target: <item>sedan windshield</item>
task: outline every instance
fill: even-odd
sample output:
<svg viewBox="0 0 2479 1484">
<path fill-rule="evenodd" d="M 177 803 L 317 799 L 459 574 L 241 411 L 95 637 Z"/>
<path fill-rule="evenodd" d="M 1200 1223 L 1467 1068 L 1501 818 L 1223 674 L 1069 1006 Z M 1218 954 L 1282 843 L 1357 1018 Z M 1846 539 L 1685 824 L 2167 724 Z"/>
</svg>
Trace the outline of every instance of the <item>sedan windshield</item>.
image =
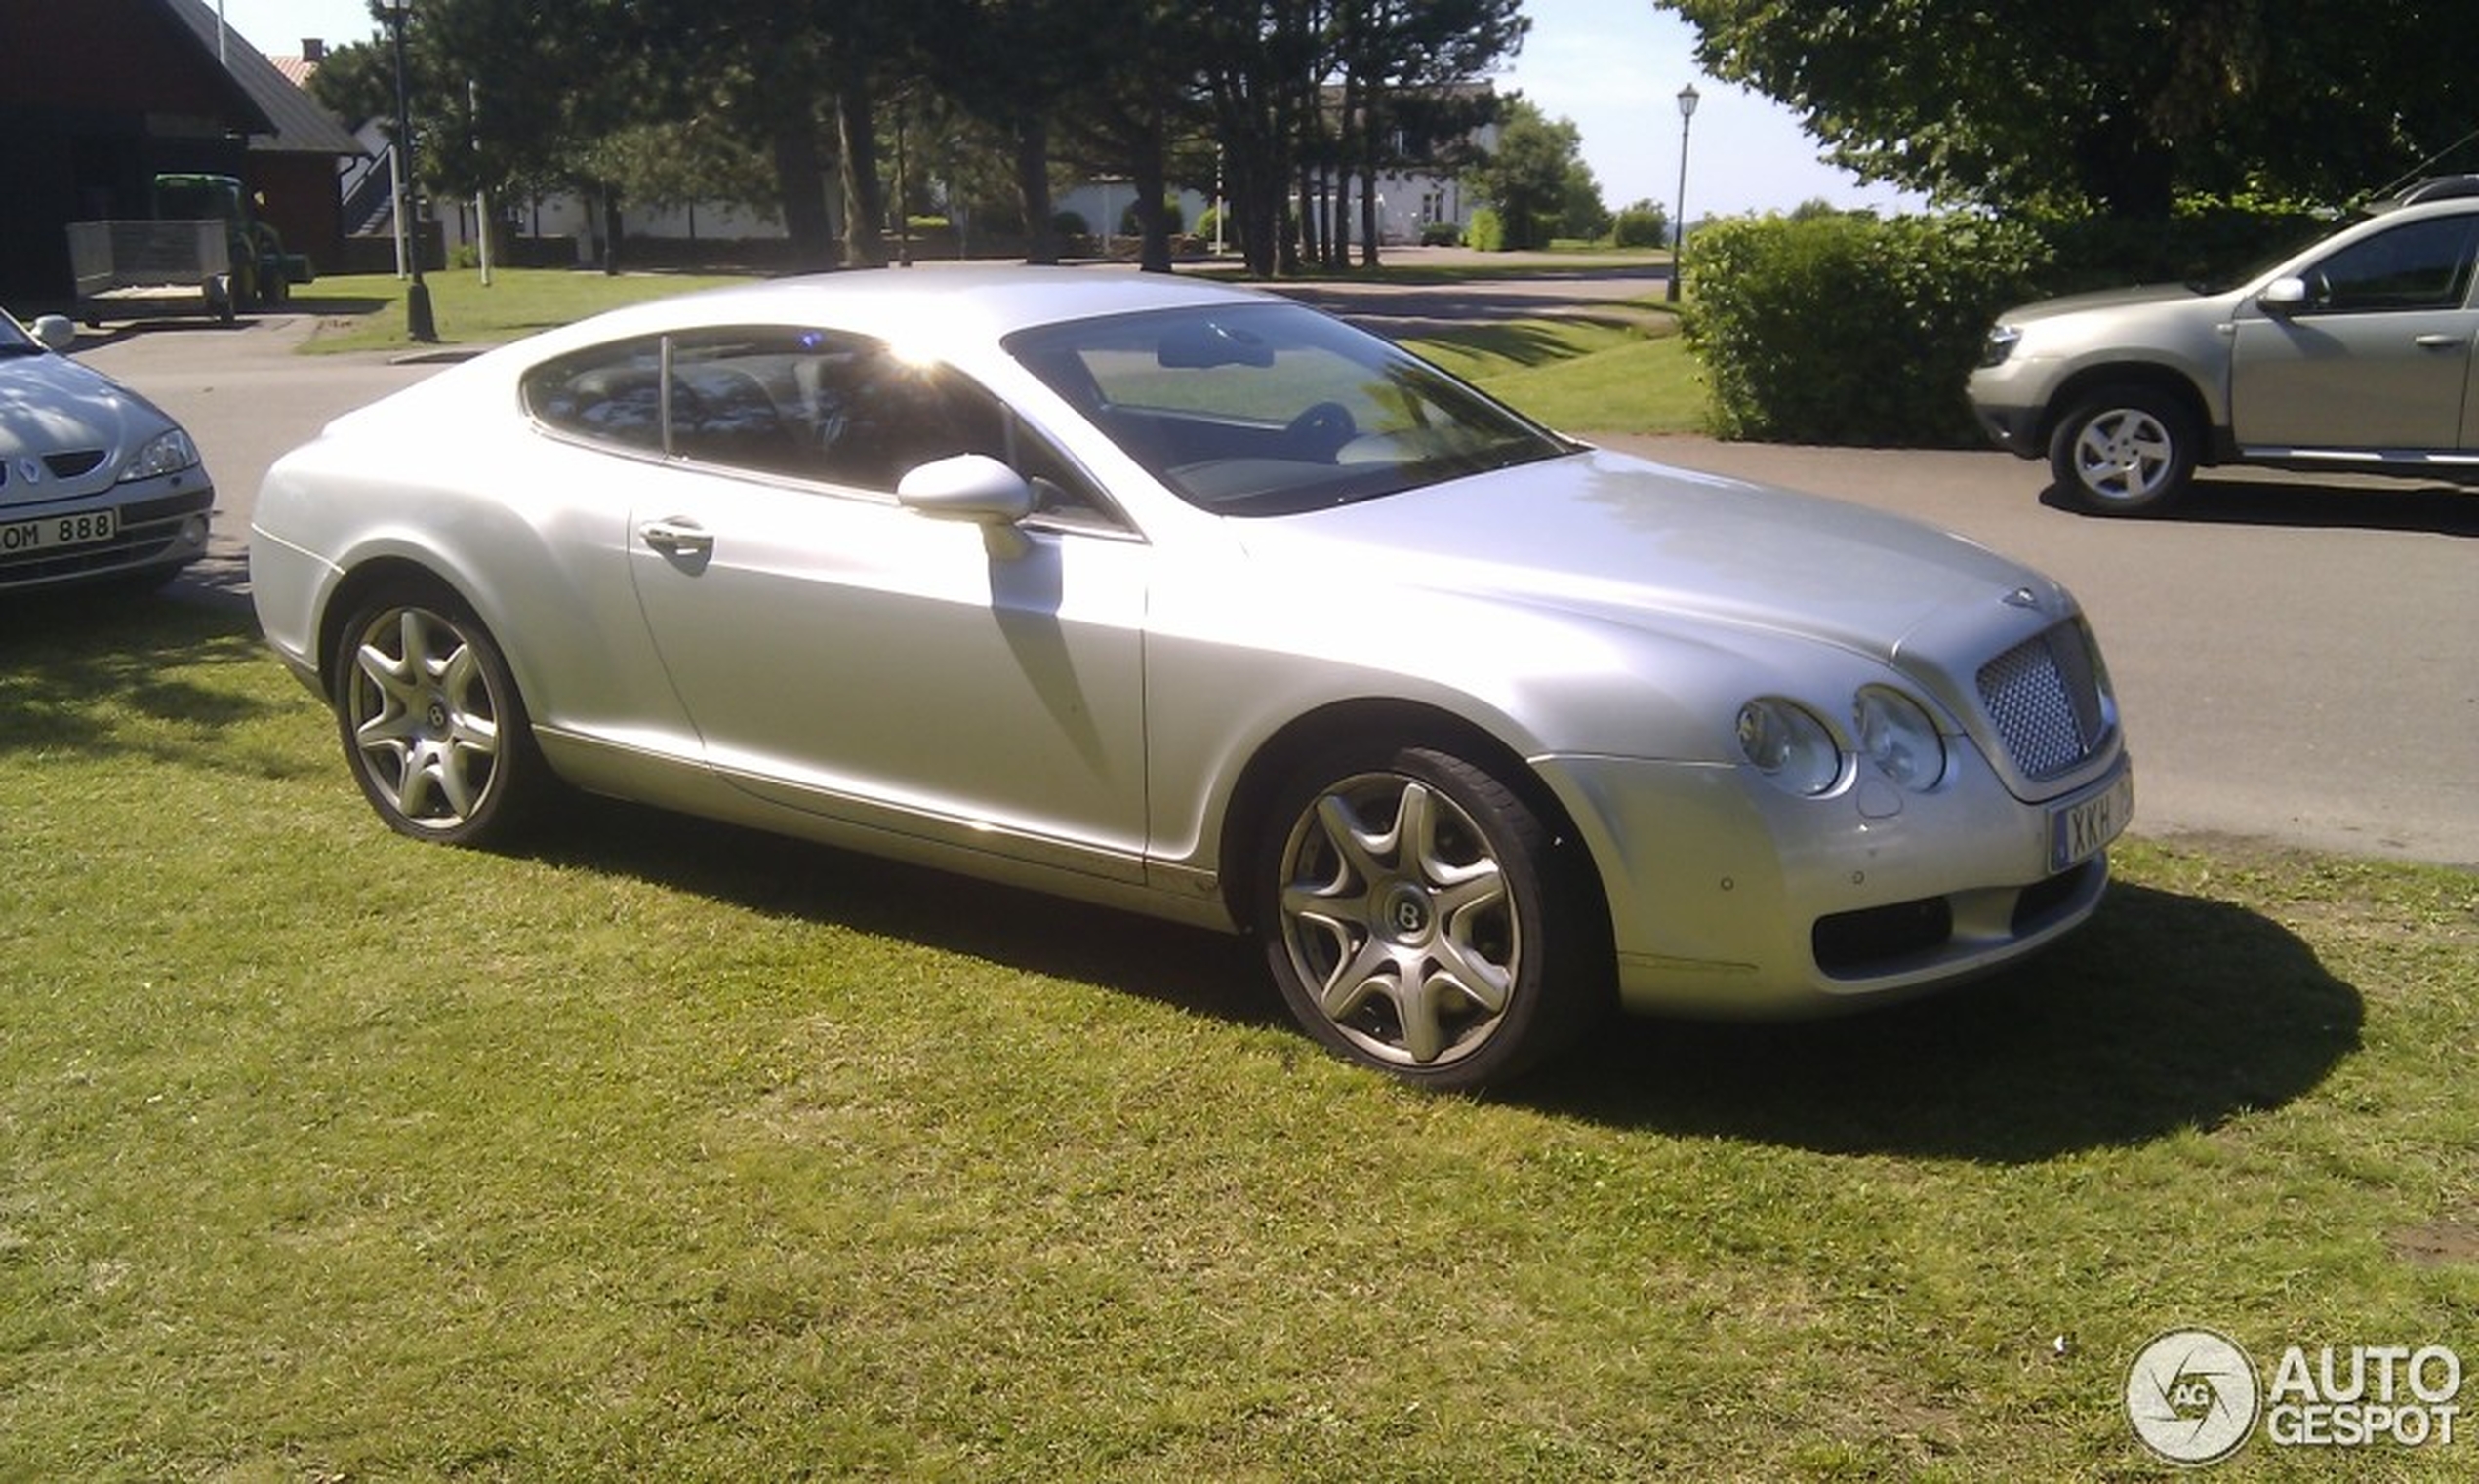
<svg viewBox="0 0 2479 1484">
<path fill-rule="evenodd" d="M 1293 513 L 1390 495 L 1444 480 L 1560 456 L 1577 448 L 1388 342 L 1303 307 L 1279 303 L 1188 308 L 1060 324 L 1010 336 L 1006 347 L 1128 455 L 1190 503 L 1218 513 L 1255 516 Z"/>
</svg>

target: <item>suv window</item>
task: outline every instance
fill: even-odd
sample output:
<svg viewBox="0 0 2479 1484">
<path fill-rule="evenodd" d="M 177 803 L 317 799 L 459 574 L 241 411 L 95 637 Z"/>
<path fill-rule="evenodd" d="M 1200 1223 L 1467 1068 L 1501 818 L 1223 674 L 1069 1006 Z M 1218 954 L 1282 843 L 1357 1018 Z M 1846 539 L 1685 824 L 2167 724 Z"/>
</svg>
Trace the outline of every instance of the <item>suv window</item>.
<svg viewBox="0 0 2479 1484">
<path fill-rule="evenodd" d="M 2459 308 L 2466 301 L 2471 282 L 2475 244 L 2479 244 L 2479 214 L 2423 220 L 2364 239 L 2318 262 L 2306 275 L 2313 309 L 2337 312 L 2373 312 Z"/>
</svg>

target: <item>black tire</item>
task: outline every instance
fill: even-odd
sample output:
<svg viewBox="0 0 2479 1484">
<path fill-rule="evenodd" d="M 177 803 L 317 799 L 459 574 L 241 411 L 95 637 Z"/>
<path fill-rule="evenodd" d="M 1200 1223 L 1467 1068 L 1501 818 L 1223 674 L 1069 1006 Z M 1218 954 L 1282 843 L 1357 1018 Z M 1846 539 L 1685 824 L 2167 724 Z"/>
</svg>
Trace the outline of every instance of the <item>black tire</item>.
<svg viewBox="0 0 2479 1484">
<path fill-rule="evenodd" d="M 2111 386 L 2080 398 L 2054 427 L 2049 449 L 2052 473 L 2060 494 L 2079 509 L 2101 515 L 2153 514 L 2170 506 L 2187 491 L 2198 462 L 2199 428 L 2185 405 L 2166 392 L 2142 386 Z"/>
<path fill-rule="evenodd" d="M 1275 798 L 1256 864 L 1257 912 L 1272 972 L 1293 1015 L 1312 1035 L 1346 1059 L 1429 1089 L 1466 1091 L 1506 1082 L 1570 1043 L 1609 1002 L 1609 956 L 1597 889 L 1572 842 L 1559 842 L 1532 806 L 1488 772 L 1449 753 L 1426 748 L 1364 747 L 1331 752 L 1295 771 Z"/>
<path fill-rule="evenodd" d="M 532 737 L 529 718 L 503 655 L 482 623 L 464 601 L 432 583 L 396 582 L 375 590 L 354 607 L 332 655 L 333 707 L 349 769 L 373 808 L 391 828 L 414 838 L 462 845 L 501 844 L 520 833 L 553 783 Z"/>
</svg>

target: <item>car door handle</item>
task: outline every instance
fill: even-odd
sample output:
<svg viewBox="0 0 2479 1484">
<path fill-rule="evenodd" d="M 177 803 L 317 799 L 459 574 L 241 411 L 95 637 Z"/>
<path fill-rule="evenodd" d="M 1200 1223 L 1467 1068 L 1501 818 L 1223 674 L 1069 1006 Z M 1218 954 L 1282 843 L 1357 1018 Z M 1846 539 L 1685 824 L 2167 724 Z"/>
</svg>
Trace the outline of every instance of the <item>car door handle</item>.
<svg viewBox="0 0 2479 1484">
<path fill-rule="evenodd" d="M 2453 348 L 2460 346 L 2467 342 L 2463 337 L 2454 335 L 2437 333 L 2415 336 L 2414 343 L 2421 347 L 2432 348 Z"/>
<path fill-rule="evenodd" d="M 639 535 L 646 544 L 668 556 L 705 557 L 711 554 L 713 542 L 711 535 L 693 523 L 677 519 L 663 519 L 649 522 L 640 527 Z"/>
</svg>

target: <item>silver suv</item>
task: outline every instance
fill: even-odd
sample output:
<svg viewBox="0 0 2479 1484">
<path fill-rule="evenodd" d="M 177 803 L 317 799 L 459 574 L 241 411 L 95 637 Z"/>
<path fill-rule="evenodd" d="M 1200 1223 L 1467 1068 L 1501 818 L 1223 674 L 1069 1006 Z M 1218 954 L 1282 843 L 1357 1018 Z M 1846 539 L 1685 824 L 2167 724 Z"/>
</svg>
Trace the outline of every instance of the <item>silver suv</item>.
<svg viewBox="0 0 2479 1484">
<path fill-rule="evenodd" d="M 2165 286 L 2052 300 L 2008 312 L 1993 330 L 1968 391 L 1983 426 L 1999 445 L 2026 459 L 2048 457 L 2059 491 L 2082 509 L 2116 514 L 2158 511 L 2185 490 L 2198 464 L 2229 463 L 2458 479 L 2479 478 L 2479 381 L 2471 373 L 2479 311 L 2473 302 L 2474 257 L 2479 257 L 2479 175 L 2422 181 L 2354 224 L 2229 289 Z"/>
</svg>

